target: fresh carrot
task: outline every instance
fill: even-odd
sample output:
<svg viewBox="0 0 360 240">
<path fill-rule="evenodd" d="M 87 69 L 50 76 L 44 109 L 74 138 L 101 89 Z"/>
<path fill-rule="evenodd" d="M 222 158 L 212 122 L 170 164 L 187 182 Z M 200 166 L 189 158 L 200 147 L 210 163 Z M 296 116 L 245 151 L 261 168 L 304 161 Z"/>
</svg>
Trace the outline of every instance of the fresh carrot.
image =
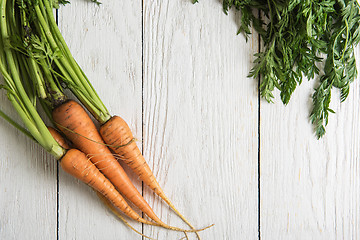
<svg viewBox="0 0 360 240">
<path fill-rule="evenodd" d="M 87 113 L 80 104 L 72 100 L 70 100 L 53 109 L 53 119 L 58 127 L 75 146 L 87 155 L 96 166 L 126 198 L 130 201 L 149 217 L 159 224 L 161 221 L 155 214 L 151 208 L 132 183 L 119 163 L 107 147 L 100 136 L 96 127 Z"/>
<path fill-rule="evenodd" d="M 69 100 L 54 109 L 52 115 L 55 122 L 58 127 L 74 145 L 87 155 L 92 163 L 90 165 L 95 167 L 102 172 L 117 189 L 130 201 L 149 217 L 155 221 L 156 225 L 175 231 L 190 232 L 196 232 L 201 231 L 204 229 L 196 230 L 186 230 L 179 228 L 170 226 L 162 222 L 155 214 L 151 208 L 134 186 L 121 166 L 103 141 L 97 129 L 89 116 L 82 106 L 73 100 Z M 96 190 L 101 191 L 95 188 Z"/>
<path fill-rule="evenodd" d="M 157 181 L 154 175 L 146 161 L 140 151 L 135 141 L 132 133 L 128 125 L 121 117 L 117 116 L 113 116 L 111 119 L 101 126 L 99 131 L 103 139 L 108 145 L 114 153 L 118 154 L 122 161 L 123 161 L 139 176 L 141 180 L 153 190 L 157 195 L 163 199 L 184 222 L 193 229 L 195 229 L 186 218 L 177 210 L 168 197 L 167 197 Z"/>
<path fill-rule="evenodd" d="M 64 171 L 68 173 L 93 188 L 102 202 L 120 219 L 129 227 L 134 231 L 144 237 L 151 239 L 153 239 L 139 232 L 135 229 L 119 214 L 117 210 L 118 209 L 132 219 L 144 224 L 153 225 L 157 225 L 177 231 L 181 231 L 185 233 L 192 232 L 192 230 L 185 230 L 169 226 L 165 224 L 159 224 L 148 221 L 141 217 L 130 207 L 126 201 L 113 185 L 90 160 L 84 153 L 79 150 L 70 148 L 65 139 L 57 130 L 51 127 L 48 127 L 49 132 L 58 144 L 62 147 L 67 150 L 63 157 L 59 159 L 60 165 Z M 201 229 L 193 231 L 202 231 Z M 116 210 L 114 206 L 118 208 Z"/>
<path fill-rule="evenodd" d="M 57 130 L 52 127 L 49 126 L 47 127 L 50 133 L 57 143 L 63 148 L 67 150 L 71 148 L 70 147 L 63 136 L 61 136 L 61 135 Z"/>
<path fill-rule="evenodd" d="M 133 219 L 141 223 L 152 225 L 156 225 L 167 228 L 171 230 L 185 232 L 190 232 L 201 231 L 209 227 L 202 229 L 194 230 L 186 230 L 170 226 L 163 223 L 154 223 L 147 220 L 141 217 L 130 207 L 126 201 L 116 189 L 114 186 L 100 171 L 90 160 L 84 153 L 79 150 L 75 149 L 69 149 L 66 153 L 60 160 L 60 164 L 63 170 L 91 187 L 100 193 L 114 205 L 128 216 Z"/>
<path fill-rule="evenodd" d="M 69 149 L 60 161 L 60 164 L 63 170 L 80 180 L 102 194 L 104 196 L 113 204 L 119 209 L 124 212 L 127 216 L 139 222 L 147 224 L 153 224 L 146 220 L 141 217 L 130 207 L 126 201 L 116 189 L 113 185 L 99 170 L 89 159 L 84 153 L 76 149 Z"/>
<path fill-rule="evenodd" d="M 110 200 L 105 196 L 108 196 L 109 194 L 105 194 L 98 191 L 92 186 L 94 190 L 99 198 L 104 204 L 108 208 L 127 226 L 135 232 L 142 236 L 151 240 L 156 240 L 141 233 L 134 228 L 130 224 L 118 211 L 121 208 L 115 209 L 115 205 L 119 206 L 120 204 Z M 48 126 L 48 130 L 57 143 L 62 147 L 68 151 L 71 147 L 67 144 L 66 140 L 57 130 L 52 127 Z M 109 186 L 111 191 L 115 191 L 113 186 L 108 183 L 108 179 L 105 180 L 106 184 L 103 187 L 104 191 Z M 83 164 L 83 168 L 85 167 L 84 173 L 90 173 L 93 167 L 91 165 L 91 169 L 86 167 L 89 163 L 85 163 L 87 164 Z M 100 176 L 101 179 L 105 176 L 103 174 L 98 172 L 99 171 L 94 169 L 92 173 L 97 172 L 93 178 Z M 60 165 L 68 172 L 72 169 L 66 170 L 69 168 L 68 164 L 64 163 Z M 130 206 L 125 205 L 125 209 L 133 211 Z M 120 199 L 123 204 L 123 199 L 121 195 L 115 199 Z M 120 193 L 116 192 L 109 195 L 112 196 Z M 80 167 L 77 162 L 75 168 L 79 168 Z M 79 177 L 78 179 L 86 183 L 88 183 Z M 73 159 L 73 162 L 79 161 L 79 159 Z M 75 154 L 71 157 L 76 157 Z M 138 220 L 139 215 L 135 220 Z"/>
<path fill-rule="evenodd" d="M 49 132 L 58 144 L 67 150 L 63 157 L 59 159 L 60 165 L 64 171 L 70 174 L 80 180 L 94 189 L 99 194 L 103 196 L 102 201 L 106 201 L 103 198 L 106 198 L 108 202 L 115 206 L 129 217 L 139 222 L 147 224 L 153 225 L 153 223 L 144 219 L 137 214 L 128 204 L 121 194 L 117 191 L 113 185 L 99 170 L 87 157 L 84 153 L 76 149 L 70 149 L 70 146 L 66 142 L 65 138 L 55 129 L 51 127 L 48 127 Z"/>
</svg>

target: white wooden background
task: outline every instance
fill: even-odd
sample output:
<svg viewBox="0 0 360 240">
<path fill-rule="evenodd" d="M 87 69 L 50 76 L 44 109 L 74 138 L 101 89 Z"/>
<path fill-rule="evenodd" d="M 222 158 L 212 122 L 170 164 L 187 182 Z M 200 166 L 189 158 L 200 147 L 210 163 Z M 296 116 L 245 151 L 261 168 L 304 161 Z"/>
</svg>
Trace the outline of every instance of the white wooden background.
<svg viewBox="0 0 360 240">
<path fill-rule="evenodd" d="M 220 0 L 202 0 L 194 6 L 190 0 L 103 1 L 101 7 L 84 0 L 73 0 L 71 4 L 58 10 L 59 26 L 75 57 L 83 68 L 112 114 L 119 114 L 129 123 L 161 185 L 177 207 L 198 228 L 214 223 L 214 227 L 201 233 L 202 239 L 327 239 L 360 239 L 360 166 L 359 159 L 360 111 L 359 79 L 354 83 L 348 99 L 344 104 L 340 104 L 337 91 L 333 96 L 332 107 L 337 113 L 331 116 L 326 136 L 319 141 L 315 138 L 308 118 L 313 82 L 305 82 L 298 88 L 287 107 L 283 106 L 277 96 L 275 105 L 258 99 L 257 80 L 246 78 L 259 44 L 256 34 L 246 43 L 242 36 L 236 36 L 239 16 L 232 12 L 227 16 L 223 14 Z M 0 239 L 143 239 L 116 219 L 98 200 L 95 194 L 87 187 L 61 171 L 53 158 L 0 119 Z M 172 225 L 186 227 L 166 206 L 133 176 L 131 177 L 160 218 Z M 145 234 L 158 239 L 180 239 L 183 234 L 131 223 Z M 16 118 L 3 94 L 1 98 L 3 109 Z"/>
</svg>

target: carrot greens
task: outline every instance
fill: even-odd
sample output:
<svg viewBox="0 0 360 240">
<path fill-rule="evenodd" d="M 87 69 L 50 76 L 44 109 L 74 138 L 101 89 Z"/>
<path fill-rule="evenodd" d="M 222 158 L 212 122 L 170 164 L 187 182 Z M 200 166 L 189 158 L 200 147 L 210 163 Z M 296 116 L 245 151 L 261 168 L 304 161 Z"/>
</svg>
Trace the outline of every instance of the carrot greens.
<svg viewBox="0 0 360 240">
<path fill-rule="evenodd" d="M 32 63 L 27 65 L 32 76 L 31 80 L 36 88 L 37 94 L 42 102 L 53 107 L 63 102 L 62 87 L 69 88 L 94 116 L 99 122 L 103 123 L 110 119 L 110 114 L 94 89 L 88 79 L 75 60 L 65 42 L 56 23 L 53 13 L 53 7 L 58 7 L 59 4 L 66 4 L 68 1 L 30 0 L 19 0 L 19 5 L 23 15 L 21 24 L 18 28 L 26 30 L 22 32 L 21 41 L 11 41 L 12 47 L 30 58 L 29 62 Z"/>
<path fill-rule="evenodd" d="M 25 126 L 23 127 L 3 112 L 1 111 L 0 116 L 2 117 L 19 130 L 37 142 L 46 150 L 58 159 L 64 154 L 65 150 L 54 140 L 37 111 L 36 106 L 35 95 L 29 81 L 29 76 L 26 71 L 25 59 L 21 56 L 19 52 L 11 48 L 10 43 L 11 37 L 16 34 L 19 34 L 17 26 L 18 23 L 15 15 L 19 13 L 15 7 L 15 1 L 4 0 L 0 0 L 0 71 L 4 79 L 4 83 L 1 88 L 5 89 L 9 100 L 20 117 Z"/>
<path fill-rule="evenodd" d="M 325 133 L 325 127 L 328 122 L 329 113 L 335 112 L 330 108 L 332 88 L 338 88 L 341 92 L 340 101 L 344 102 L 349 93 L 349 87 L 356 77 L 357 73 L 354 50 L 360 39 L 360 22 L 359 5 L 356 0 L 235 0 L 223 0 L 223 9 L 226 14 L 232 7 L 241 12 L 239 32 L 247 36 L 252 33 L 251 27 L 258 33 L 263 43 L 260 53 L 255 54 L 256 58 L 249 76 L 257 78 L 261 75 L 260 94 L 267 102 L 272 102 L 274 97 L 273 92 L 275 88 L 279 89 L 282 102 L 288 104 L 292 94 L 298 85 L 300 85 L 305 76 L 308 80 L 317 78 L 317 86 L 312 96 L 313 104 L 310 115 L 310 119 L 315 128 L 316 136 L 320 139 Z"/>
</svg>

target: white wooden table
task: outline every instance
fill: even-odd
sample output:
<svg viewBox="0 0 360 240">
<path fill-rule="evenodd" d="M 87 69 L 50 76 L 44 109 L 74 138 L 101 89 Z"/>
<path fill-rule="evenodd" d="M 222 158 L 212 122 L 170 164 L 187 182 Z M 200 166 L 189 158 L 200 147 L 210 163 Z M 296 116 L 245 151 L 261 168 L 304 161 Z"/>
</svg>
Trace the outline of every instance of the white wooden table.
<svg viewBox="0 0 360 240">
<path fill-rule="evenodd" d="M 338 113 L 331 115 L 326 136 L 319 141 L 315 138 L 308 117 L 311 106 L 311 96 L 314 82 L 304 82 L 295 92 L 288 106 L 282 106 L 277 92 L 274 105 L 259 99 L 257 80 L 246 78 L 259 45 L 258 38 L 254 34 L 246 44 L 244 37 L 236 35 L 240 17 L 231 11 L 228 17 L 222 12 L 220 0 L 204 0 L 193 6 L 190 0 L 103 1 L 101 6 L 82 0 L 73 0 L 71 4 L 58 10 L 58 24 L 75 57 L 93 83 L 111 113 L 120 115 L 129 123 L 147 160 L 167 194 L 182 213 L 198 228 L 214 223 L 214 227 L 201 233 L 202 239 L 247 239 L 360 239 L 360 159 L 359 78 L 352 86 L 348 100 L 343 104 L 339 104 L 339 92 L 333 94 L 332 108 Z M 92 190 L 63 172 L 52 157 L 0 119 L 0 239 L 8 240 L 13 239 L 143 239 L 118 220 L 101 204 Z M 133 176 L 137 186 L 163 221 L 172 225 L 186 227 L 176 215 Z M 181 239 L 182 234 L 130 222 L 142 233 L 158 239 Z M 16 117 L 3 94 L 1 98 L 5 111 Z"/>
</svg>

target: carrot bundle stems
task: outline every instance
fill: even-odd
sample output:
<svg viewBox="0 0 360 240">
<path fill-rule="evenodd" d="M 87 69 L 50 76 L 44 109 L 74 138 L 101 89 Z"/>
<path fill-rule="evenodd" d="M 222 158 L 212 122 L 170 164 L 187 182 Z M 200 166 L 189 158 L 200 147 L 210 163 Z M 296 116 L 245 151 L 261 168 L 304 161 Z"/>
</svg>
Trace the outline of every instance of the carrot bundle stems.
<svg viewBox="0 0 360 240">
<path fill-rule="evenodd" d="M 105 122 L 110 118 L 110 114 L 87 78 L 73 57 L 61 34 L 54 17 L 50 3 L 48 0 L 39 0 L 38 2 L 32 3 L 39 21 L 41 29 L 38 34 L 44 36 L 43 40 L 47 42 L 51 47 L 52 51 L 61 55 L 61 58 L 55 59 L 54 63 L 59 69 L 63 78 L 67 85 L 71 90 L 81 101 L 99 122 Z"/>
<path fill-rule="evenodd" d="M 19 115 L 27 130 L 25 131 L 23 127 L 18 127 L 22 132 L 36 140 L 43 148 L 57 158 L 60 158 L 64 153 L 64 149 L 60 147 L 52 137 L 43 121 L 37 111 L 33 98 L 31 89 L 27 89 L 29 84 L 27 84 L 29 75 L 26 72 L 26 68 L 20 54 L 9 46 L 12 35 L 19 33 L 15 30 L 18 29 L 16 18 L 17 20 L 20 12 L 15 10 L 15 1 L 0 0 L 0 71 L 4 78 L 4 85 L 1 85 L 7 92 L 8 99 L 12 104 L 15 110 Z M 20 126 L 13 121 L 8 121 L 15 126 Z"/>
</svg>

